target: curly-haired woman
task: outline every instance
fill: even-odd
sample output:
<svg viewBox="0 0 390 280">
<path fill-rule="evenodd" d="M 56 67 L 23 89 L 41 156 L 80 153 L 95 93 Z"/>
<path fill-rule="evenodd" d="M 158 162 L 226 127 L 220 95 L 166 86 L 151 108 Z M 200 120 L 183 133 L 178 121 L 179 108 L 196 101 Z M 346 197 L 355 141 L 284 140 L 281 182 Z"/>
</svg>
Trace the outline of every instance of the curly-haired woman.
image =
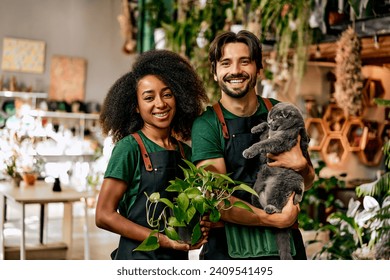
<svg viewBox="0 0 390 280">
<path fill-rule="evenodd" d="M 186 143 L 182 142 L 190 139 L 192 125 L 196 117 L 202 113 L 203 107 L 208 101 L 202 82 L 189 62 L 178 54 L 164 50 L 153 50 L 141 54 L 134 63 L 132 71 L 127 73 L 115 82 L 105 98 L 100 116 L 100 121 L 103 133 L 111 136 L 115 145 L 106 170 L 96 209 L 96 226 L 121 235 L 118 247 L 110 256 L 115 259 L 188 259 L 188 250 L 198 248 L 207 241 L 204 240 L 194 247 L 171 240 L 163 234 L 159 234 L 159 240 L 160 248 L 149 252 L 132 250 L 150 235 L 151 229 L 147 224 L 145 207 L 146 193 L 160 192 L 162 196 L 171 197 L 165 190 L 168 182 L 181 174 L 179 166 L 183 164 L 182 158 L 191 159 L 191 149 Z"/>
</svg>

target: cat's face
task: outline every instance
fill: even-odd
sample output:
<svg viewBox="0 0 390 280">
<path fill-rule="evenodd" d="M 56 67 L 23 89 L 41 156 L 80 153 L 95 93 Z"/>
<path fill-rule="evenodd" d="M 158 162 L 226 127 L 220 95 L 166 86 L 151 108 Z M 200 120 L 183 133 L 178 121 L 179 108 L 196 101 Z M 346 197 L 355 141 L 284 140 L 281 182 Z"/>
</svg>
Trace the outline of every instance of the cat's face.
<svg viewBox="0 0 390 280">
<path fill-rule="evenodd" d="M 292 104 L 286 102 L 282 102 L 275 105 L 271 110 L 268 115 L 268 122 L 271 130 L 274 131 L 280 130 L 284 130 L 288 129 L 292 127 L 304 127 L 304 122 L 302 114 L 298 108 Z"/>
</svg>

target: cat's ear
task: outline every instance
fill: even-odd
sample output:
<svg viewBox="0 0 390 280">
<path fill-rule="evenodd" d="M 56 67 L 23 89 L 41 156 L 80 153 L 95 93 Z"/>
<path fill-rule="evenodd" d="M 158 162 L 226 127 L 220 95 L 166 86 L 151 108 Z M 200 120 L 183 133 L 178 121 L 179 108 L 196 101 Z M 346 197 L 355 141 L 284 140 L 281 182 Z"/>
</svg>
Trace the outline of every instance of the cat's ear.
<svg viewBox="0 0 390 280">
<path fill-rule="evenodd" d="M 289 116 L 293 116 L 295 115 L 293 111 L 291 110 L 283 110 L 282 113 L 283 118 L 288 118 Z"/>
</svg>

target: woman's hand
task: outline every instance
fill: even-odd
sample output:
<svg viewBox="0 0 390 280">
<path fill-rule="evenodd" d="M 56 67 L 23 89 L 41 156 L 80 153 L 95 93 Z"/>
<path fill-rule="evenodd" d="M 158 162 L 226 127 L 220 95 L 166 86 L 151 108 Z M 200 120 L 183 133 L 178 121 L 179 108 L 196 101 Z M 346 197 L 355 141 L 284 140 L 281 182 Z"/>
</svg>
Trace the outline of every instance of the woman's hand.
<svg viewBox="0 0 390 280">
<path fill-rule="evenodd" d="M 177 250 L 180 250 L 185 251 L 198 249 L 202 247 L 203 245 L 207 243 L 208 235 L 210 228 L 212 223 L 209 221 L 208 216 L 203 216 L 202 220 L 200 223 L 201 227 L 202 235 L 200 239 L 196 244 L 192 245 L 173 240 L 162 234 L 159 234 L 159 242 L 161 247 L 170 248 Z"/>
</svg>

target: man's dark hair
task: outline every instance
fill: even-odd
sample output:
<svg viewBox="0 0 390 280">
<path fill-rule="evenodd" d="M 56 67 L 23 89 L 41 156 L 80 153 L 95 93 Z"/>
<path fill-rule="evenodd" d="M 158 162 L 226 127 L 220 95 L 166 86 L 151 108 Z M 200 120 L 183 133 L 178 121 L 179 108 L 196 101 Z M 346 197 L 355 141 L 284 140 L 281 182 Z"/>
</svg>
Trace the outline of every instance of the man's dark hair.
<svg viewBox="0 0 390 280">
<path fill-rule="evenodd" d="M 257 70 L 262 69 L 262 49 L 260 40 L 254 34 L 246 30 L 242 30 L 237 33 L 231 32 L 230 31 L 219 34 L 212 42 L 209 49 L 209 60 L 212 74 L 216 74 L 216 64 L 221 58 L 223 54 L 223 49 L 226 44 L 231 43 L 244 43 L 249 47 L 251 60 L 256 62 Z"/>
</svg>

